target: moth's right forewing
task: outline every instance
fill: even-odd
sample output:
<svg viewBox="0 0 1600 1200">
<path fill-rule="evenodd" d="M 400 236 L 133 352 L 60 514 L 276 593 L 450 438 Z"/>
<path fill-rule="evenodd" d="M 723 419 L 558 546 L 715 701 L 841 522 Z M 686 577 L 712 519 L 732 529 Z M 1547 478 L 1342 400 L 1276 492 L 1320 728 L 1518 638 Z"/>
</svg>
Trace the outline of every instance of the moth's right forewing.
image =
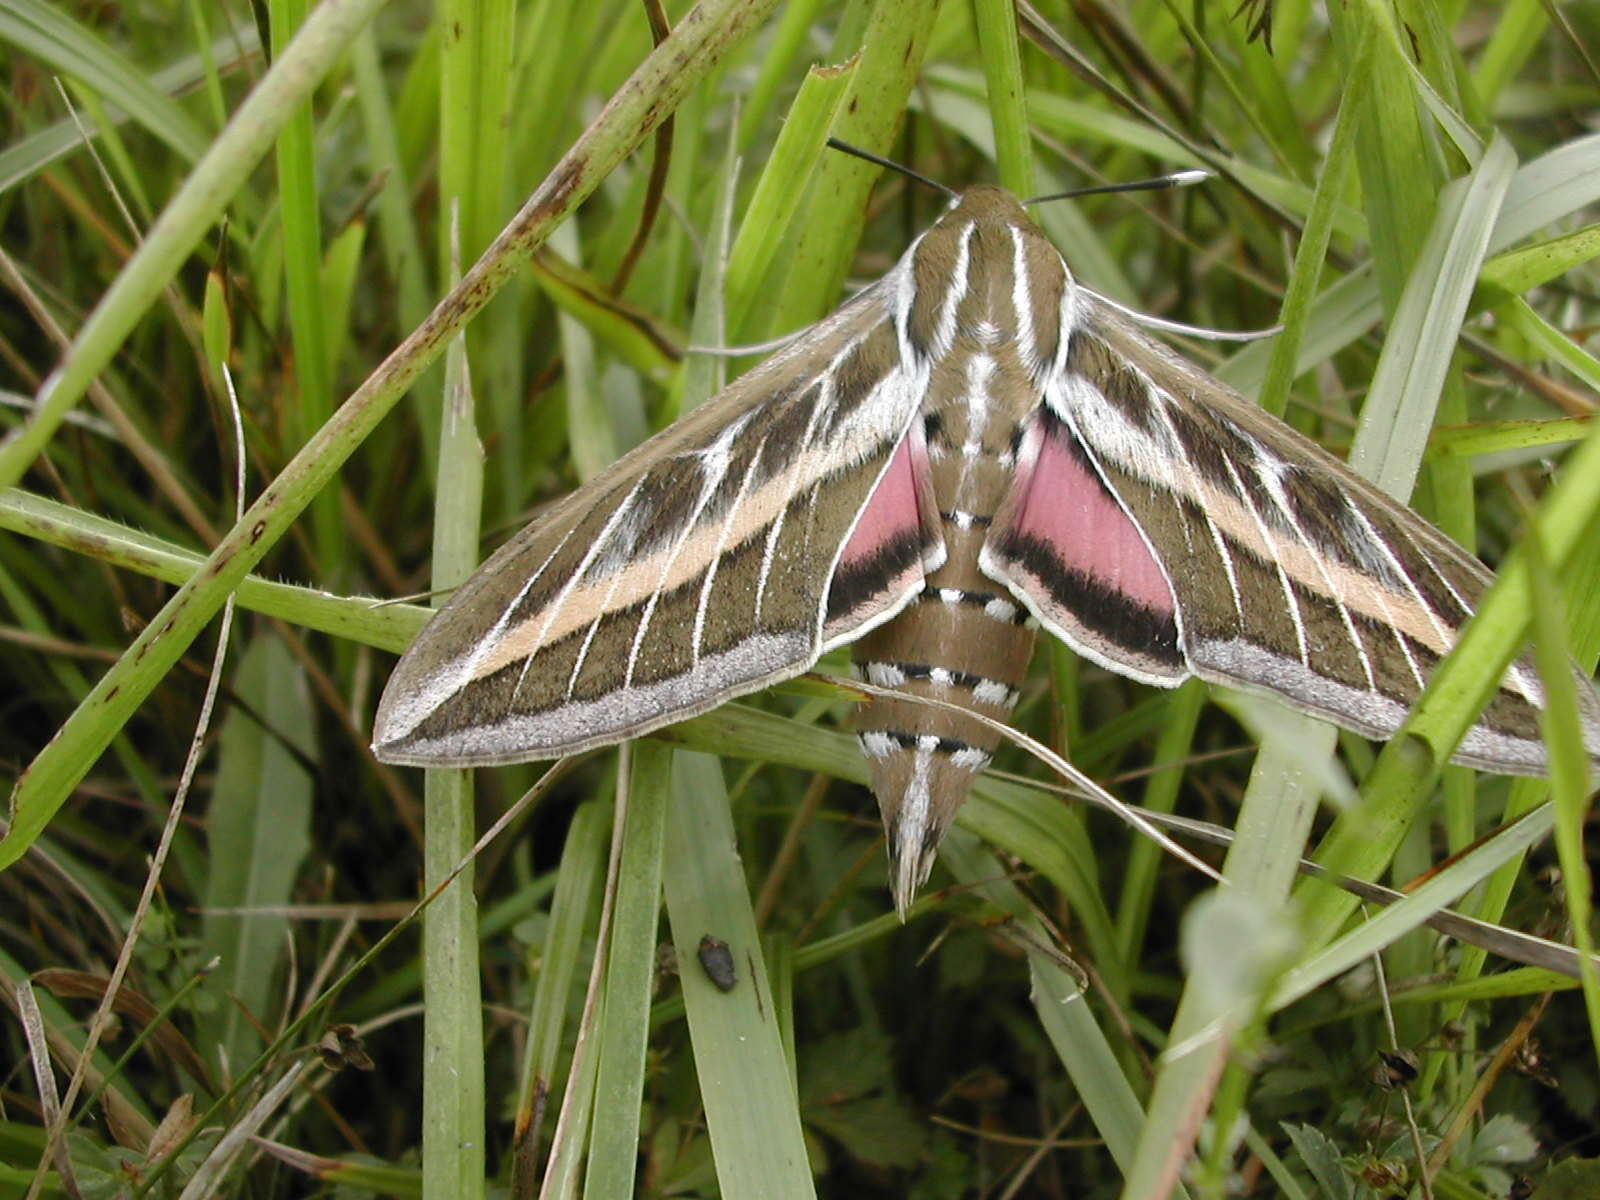
<svg viewBox="0 0 1600 1200">
<path fill-rule="evenodd" d="M 374 750 L 385 761 L 423 765 L 477 765 L 555 757 L 635 736 L 806 670 L 828 642 L 844 641 L 898 609 L 921 585 L 918 564 L 934 552 L 877 535 L 883 516 L 905 523 L 905 457 L 898 454 L 926 388 L 915 363 L 903 362 L 892 309 L 893 273 L 715 397 L 579 489 L 493 555 L 423 631 L 392 674 L 376 716 Z M 829 595 L 847 546 L 868 570 L 843 597 Z M 870 507 L 880 515 L 854 538 Z"/>
<path fill-rule="evenodd" d="M 1072 400 L 1063 413 L 1101 477 L 1140 528 L 1172 582 L 1189 667 L 1203 679 L 1269 694 L 1371 737 L 1388 738 L 1401 725 L 1438 661 L 1450 650 L 1491 578 L 1479 562 L 1426 521 L 1308 441 L 1156 343 L 1099 304 L 1093 306 L 1068 359 L 1064 388 Z M 1516 660 L 1454 757 L 1463 764 L 1510 773 L 1538 773 L 1547 767 L 1539 720 L 1544 690 L 1528 657 Z M 1588 680 L 1580 678 L 1585 742 L 1600 755 L 1600 709 Z"/>
</svg>

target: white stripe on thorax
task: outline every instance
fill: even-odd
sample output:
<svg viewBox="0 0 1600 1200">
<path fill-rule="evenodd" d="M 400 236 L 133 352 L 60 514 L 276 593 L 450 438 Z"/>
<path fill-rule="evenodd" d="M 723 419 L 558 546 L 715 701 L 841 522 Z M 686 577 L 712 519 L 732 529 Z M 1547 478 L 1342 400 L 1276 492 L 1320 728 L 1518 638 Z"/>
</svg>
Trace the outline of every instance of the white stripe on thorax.
<svg viewBox="0 0 1600 1200">
<path fill-rule="evenodd" d="M 1019 357 L 1025 371 L 1030 375 L 1036 376 L 1039 368 L 1034 332 L 1030 279 L 1028 274 L 1026 249 L 1021 229 L 1012 223 L 1007 226 L 1013 245 L 1012 265 L 1014 278 L 1012 299 L 1014 312 L 1015 334 Z"/>
<path fill-rule="evenodd" d="M 912 348 L 910 337 L 910 325 L 911 313 L 916 301 L 916 286 L 912 267 L 916 248 L 920 241 L 920 236 L 891 272 L 893 276 L 893 319 L 902 366 L 915 362 L 916 355 Z"/>
<path fill-rule="evenodd" d="M 969 285 L 970 245 L 976 229 L 976 222 L 965 225 L 959 238 L 956 260 L 950 275 L 942 302 L 930 352 L 932 357 L 939 358 L 948 353 L 955 339 L 960 304 L 966 293 Z"/>
<path fill-rule="evenodd" d="M 966 378 L 967 391 L 965 398 L 967 411 L 969 444 L 977 444 L 981 449 L 981 436 L 988 424 L 991 399 L 990 382 L 997 368 L 994 358 L 986 353 L 977 353 L 970 356 L 967 363 Z M 962 452 L 972 456 L 970 452 L 964 447 Z"/>
</svg>

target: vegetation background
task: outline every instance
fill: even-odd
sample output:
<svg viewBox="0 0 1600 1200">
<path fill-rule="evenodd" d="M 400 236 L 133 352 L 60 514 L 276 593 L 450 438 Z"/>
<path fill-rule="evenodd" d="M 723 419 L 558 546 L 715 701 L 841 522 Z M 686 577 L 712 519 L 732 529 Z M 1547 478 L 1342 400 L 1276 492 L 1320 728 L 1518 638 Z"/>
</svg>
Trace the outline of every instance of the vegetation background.
<svg viewBox="0 0 1600 1200">
<path fill-rule="evenodd" d="M 1446 905 L 1587 950 L 1594 932 L 1584 842 L 1586 787 L 1571 689 L 1552 688 L 1553 781 L 1511 781 L 1435 765 L 1532 623 L 1553 678 L 1600 650 L 1600 440 L 1588 435 L 1600 368 L 1591 352 L 1600 170 L 1600 9 L 1550 0 L 1228 1 L 706 0 L 692 11 L 619 0 L 260 0 L 259 4 L 4 0 L 6 143 L 0 154 L 0 365 L 9 435 L 0 448 L 0 761 L 15 778 L 0 868 L 0 1195 L 1167 1196 L 1596 1195 L 1582 1157 L 1600 1155 L 1600 987 L 1555 946 L 1493 956 L 1419 926 Z M 1062 799 L 1048 769 L 1013 747 L 974 797 L 909 923 L 892 916 L 875 813 L 847 729 L 848 689 L 801 683 L 692 721 L 622 754 L 472 773 L 387 770 L 366 749 L 377 691 L 426 609 L 371 601 L 449 588 L 522 520 L 713 389 L 726 364 L 685 346 L 749 343 L 802 327 L 885 269 L 941 208 L 939 196 L 823 148 L 832 133 L 954 184 L 998 179 L 1023 194 L 1204 164 L 1219 176 L 1199 189 L 1052 203 L 1037 214 L 1086 284 L 1146 311 L 1220 329 L 1284 328 L 1243 350 L 1194 341 L 1184 351 L 1404 495 L 1460 540 L 1505 570 L 1494 598 L 1412 728 L 1385 751 L 1327 730 L 1193 687 L 1158 694 L 1045 649 L 1018 722 L 1120 798 L 1236 829 L 1225 891 L 1117 818 Z M 1308 845 L 1339 870 L 1416 889 L 1383 912 L 1294 871 Z M 703 934 L 729 943 L 737 980 L 723 993 L 696 960 Z"/>
</svg>

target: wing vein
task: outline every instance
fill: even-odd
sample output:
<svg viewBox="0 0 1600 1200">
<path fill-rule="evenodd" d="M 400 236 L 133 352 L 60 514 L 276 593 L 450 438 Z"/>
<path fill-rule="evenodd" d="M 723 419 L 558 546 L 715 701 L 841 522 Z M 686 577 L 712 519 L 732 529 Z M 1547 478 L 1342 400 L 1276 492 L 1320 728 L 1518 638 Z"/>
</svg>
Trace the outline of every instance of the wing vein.
<svg viewBox="0 0 1600 1200">
<path fill-rule="evenodd" d="M 749 491 L 750 485 L 764 457 L 765 450 L 769 437 L 762 434 L 734 499 L 731 503 L 712 556 L 706 569 L 704 581 L 697 601 L 691 643 L 691 664 L 698 665 L 700 657 L 706 614 L 710 596 L 729 537 L 741 513 L 743 502 Z"/>
<path fill-rule="evenodd" d="M 519 696 L 533 659 L 544 644 L 544 639 L 569 597 L 581 581 L 592 563 L 605 547 L 615 530 L 631 509 L 634 500 L 641 490 L 644 480 L 642 475 L 612 513 L 574 571 L 550 606 L 533 647 L 524 657 L 523 665 L 512 694 L 513 704 Z M 578 527 L 574 526 L 563 539 L 563 544 Z"/>
</svg>

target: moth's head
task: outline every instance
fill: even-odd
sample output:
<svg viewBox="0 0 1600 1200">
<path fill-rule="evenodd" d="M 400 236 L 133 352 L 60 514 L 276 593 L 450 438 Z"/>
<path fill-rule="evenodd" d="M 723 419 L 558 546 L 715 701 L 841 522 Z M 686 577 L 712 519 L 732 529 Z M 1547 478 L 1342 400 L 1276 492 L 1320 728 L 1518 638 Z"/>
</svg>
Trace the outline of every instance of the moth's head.
<svg viewBox="0 0 1600 1200">
<path fill-rule="evenodd" d="M 994 240 L 994 248 L 1009 259 L 1011 255 L 1011 229 L 1020 231 L 1028 243 L 1036 238 L 1043 242 L 1047 239 L 1019 199 L 1005 188 L 994 184 L 975 184 L 955 195 L 948 210 L 929 230 L 922 240 L 948 240 L 965 236 L 965 231 L 974 230 L 980 241 Z"/>
<path fill-rule="evenodd" d="M 942 220 L 954 223 L 977 222 L 981 225 L 991 224 L 1014 224 L 1029 228 L 1037 227 L 1019 200 L 1005 188 L 991 184 L 976 184 L 959 193 Z"/>
</svg>

